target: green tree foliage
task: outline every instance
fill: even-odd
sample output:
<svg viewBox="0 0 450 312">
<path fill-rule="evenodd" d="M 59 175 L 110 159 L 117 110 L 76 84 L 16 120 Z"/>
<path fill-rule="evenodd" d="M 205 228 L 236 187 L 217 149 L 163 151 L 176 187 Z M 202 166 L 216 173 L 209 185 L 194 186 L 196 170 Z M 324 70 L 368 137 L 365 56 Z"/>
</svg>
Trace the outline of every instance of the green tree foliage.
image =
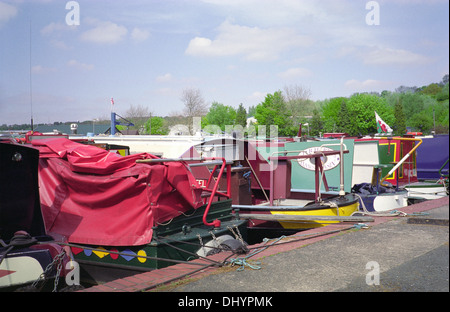
<svg viewBox="0 0 450 312">
<path fill-rule="evenodd" d="M 376 133 L 376 127 L 375 110 L 385 122 L 392 125 L 394 120 L 393 108 L 391 108 L 383 97 L 373 94 L 355 94 L 348 98 L 335 98 L 324 102 L 322 108 L 325 132 L 345 132 L 352 136 L 369 134 L 370 133 Z"/>
<path fill-rule="evenodd" d="M 418 114 L 422 114 L 424 110 L 424 98 L 426 98 L 418 93 L 405 93 L 400 96 L 400 99 L 402 103 L 403 110 L 405 114 L 406 119 L 408 120 L 412 119 L 414 115 Z M 409 124 L 406 125 L 409 126 Z"/>
<path fill-rule="evenodd" d="M 430 84 L 430 85 L 417 90 L 414 92 L 410 91 L 401 93 L 396 92 L 383 94 L 389 106 L 394 107 L 394 110 L 398 112 L 399 108 L 395 106 L 400 103 L 403 111 L 405 127 L 406 127 L 412 131 L 419 131 L 424 133 L 428 133 L 434 130 L 437 133 L 448 133 L 449 124 L 448 91 L 448 82 L 445 84 Z M 396 125 L 392 128 L 395 130 Z"/>
<path fill-rule="evenodd" d="M 310 124 L 311 124 L 310 129 L 310 135 L 313 136 L 319 136 L 322 131 L 323 133 L 323 125 L 324 125 L 319 109 L 318 110 L 317 108 L 313 110 L 313 113 L 312 118 Z"/>
<path fill-rule="evenodd" d="M 395 119 L 392 128 L 395 134 L 400 135 L 401 135 L 405 134 L 406 130 L 406 122 L 405 115 L 403 111 L 402 103 L 401 102 L 399 98 L 395 104 L 394 111 L 394 117 Z"/>
<path fill-rule="evenodd" d="M 447 127 L 447 132 L 448 134 L 449 120 L 449 100 L 447 99 L 447 100 L 442 102 L 438 102 L 433 108 L 434 108 L 434 114 L 437 127 L 438 126 Z"/>
<path fill-rule="evenodd" d="M 430 132 L 433 128 L 433 121 L 432 116 L 430 116 L 426 114 L 416 114 L 410 119 L 409 123 L 411 127 L 422 132 L 426 133 Z"/>
<path fill-rule="evenodd" d="M 254 117 L 256 112 L 256 106 L 252 105 L 253 106 L 250 106 L 248 110 L 247 117 Z"/>
<path fill-rule="evenodd" d="M 400 98 L 401 99 L 403 111 L 405 112 L 406 122 L 406 126 L 412 129 L 417 131 L 426 132 L 431 131 L 433 127 L 433 123 L 432 108 L 436 102 L 429 95 L 425 95 L 421 92 L 416 93 L 410 93 L 402 94 Z M 430 115 L 425 112 L 431 111 Z"/>
<path fill-rule="evenodd" d="M 236 118 L 235 123 L 236 125 L 240 125 L 244 128 L 246 127 L 247 119 L 247 113 L 242 103 L 241 103 L 238 108 L 236 112 Z"/>
<path fill-rule="evenodd" d="M 354 127 L 354 123 L 352 121 L 353 117 L 352 117 L 350 112 L 347 107 L 346 101 L 342 101 L 341 104 L 339 113 L 337 117 L 337 127 L 339 131 L 337 132 L 347 133 L 354 136 L 357 129 Z"/>
<path fill-rule="evenodd" d="M 228 125 L 235 125 L 236 118 L 237 114 L 235 109 L 233 107 L 222 104 L 217 102 L 213 102 L 210 107 L 209 111 L 206 115 L 202 124 L 202 126 L 210 126 L 212 130 L 212 126 L 216 126 L 220 128 L 221 131 L 225 131 L 225 127 Z M 215 131 L 210 131 L 211 132 L 217 132 Z"/>
<path fill-rule="evenodd" d="M 262 125 L 266 126 L 266 136 L 274 135 L 274 133 L 270 133 L 270 126 L 274 125 L 278 126 L 278 136 L 292 136 L 297 134 L 296 129 L 292 126 L 291 114 L 287 107 L 281 91 L 278 91 L 273 94 L 267 94 L 265 101 L 257 105 L 256 109 L 255 116 L 258 122 L 258 126 Z M 261 136 L 261 134 L 258 128 L 258 132 Z"/>
<path fill-rule="evenodd" d="M 449 83 L 448 83 L 444 85 L 440 92 L 436 94 L 436 100 L 440 101 L 441 102 L 449 99 Z"/>
<path fill-rule="evenodd" d="M 377 132 L 377 128 L 375 116 L 375 111 L 388 125 L 392 125 L 394 121 L 394 116 L 392 107 L 389 106 L 384 98 L 373 94 L 356 94 L 351 96 L 347 104 L 352 120 L 351 135 L 363 135 Z"/>
<path fill-rule="evenodd" d="M 158 135 L 167 135 L 169 132 L 169 128 L 165 119 L 161 117 L 155 116 L 148 119 L 145 125 L 145 129 L 147 134 Z"/>
<path fill-rule="evenodd" d="M 420 93 L 427 95 L 434 96 L 435 96 L 442 91 L 442 87 L 437 84 L 438 83 L 433 83 L 429 85 L 425 87 L 424 87 Z"/>
<path fill-rule="evenodd" d="M 346 102 L 346 98 L 342 97 L 337 97 L 339 98 L 334 98 L 329 100 L 325 100 L 322 104 L 322 109 L 323 131 L 326 132 L 341 132 L 337 127 L 338 123 L 338 117 L 341 107 L 342 102 Z"/>
</svg>

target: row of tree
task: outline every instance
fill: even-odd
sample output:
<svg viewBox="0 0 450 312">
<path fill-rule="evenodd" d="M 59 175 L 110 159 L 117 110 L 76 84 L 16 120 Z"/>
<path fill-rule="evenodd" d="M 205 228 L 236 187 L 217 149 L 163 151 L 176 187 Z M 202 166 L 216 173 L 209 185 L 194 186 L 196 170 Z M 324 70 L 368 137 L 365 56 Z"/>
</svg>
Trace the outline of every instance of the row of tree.
<svg viewBox="0 0 450 312">
<path fill-rule="evenodd" d="M 256 129 L 259 135 L 264 134 L 258 131 L 258 127 L 265 126 L 266 135 L 271 137 L 270 126 L 275 124 L 278 128 L 277 136 L 295 136 L 298 131 L 300 122 L 305 125 L 308 132 L 311 136 L 316 136 L 326 132 L 342 132 L 354 136 L 372 134 L 377 132 L 375 112 L 394 130 L 394 134 L 401 135 L 408 131 L 417 131 L 425 134 L 432 133 L 449 133 L 449 88 L 448 75 L 445 75 L 441 82 L 428 85 L 420 88 L 400 86 L 394 92 L 386 91 L 379 93 L 356 93 L 349 97 L 340 97 L 314 102 L 309 99 L 310 94 L 308 90 L 298 86 L 290 86 L 266 96 L 265 100 L 255 107 L 250 107 L 248 116 L 253 116 L 256 120 L 256 124 L 249 131 L 250 136 Z M 236 120 L 234 108 L 215 102 L 211 107 L 205 118 L 205 124 L 211 123 L 219 125 L 224 130 L 223 126 L 230 124 L 234 125 L 239 124 Z"/>
<path fill-rule="evenodd" d="M 256 134 L 270 136 L 293 136 L 297 135 L 300 123 L 306 126 L 309 135 L 315 136 L 328 132 L 343 132 L 353 136 L 371 134 L 377 132 L 375 112 L 394 130 L 394 134 L 401 135 L 408 130 L 426 133 L 449 133 L 449 77 L 447 73 L 439 83 L 434 83 L 421 87 L 411 87 L 401 86 L 394 91 L 384 91 L 380 93 L 356 93 L 349 97 L 340 97 L 313 102 L 310 98 L 311 93 L 308 89 L 297 85 L 287 86 L 283 89 L 267 95 L 264 101 L 255 106 L 251 106 L 247 112 L 242 103 L 236 108 L 215 101 L 208 106 L 199 89 L 184 89 L 180 98 L 183 103 L 184 111 L 166 117 L 154 116 L 148 107 L 132 105 L 124 114 L 125 118 L 133 122 L 141 134 L 147 134 L 166 135 L 176 125 L 183 125 L 186 130 L 183 134 L 193 134 L 197 131 L 194 118 L 201 117 L 201 128 L 204 132 L 215 133 L 229 132 L 238 130 L 252 136 Z M 16 129 L 26 129 L 28 125 L 1 125 L 0 130 Z M 246 120 L 250 117 L 254 117 L 253 122 L 248 125 Z M 273 125 L 277 126 L 277 132 L 271 131 Z"/>
<path fill-rule="evenodd" d="M 355 94 L 348 98 L 336 98 L 319 102 L 320 108 L 314 112 L 311 122 L 311 134 L 316 135 L 320 132 L 345 132 L 351 135 L 364 135 L 378 132 L 374 114 L 375 110 L 385 122 L 394 130 L 394 134 L 403 135 L 407 130 L 421 132 L 425 134 L 432 133 L 449 133 L 449 90 L 448 75 L 446 75 L 440 83 L 435 83 L 419 88 L 398 87 L 394 92 L 384 91 L 380 94 L 376 93 Z"/>
<path fill-rule="evenodd" d="M 226 125 L 233 125 L 229 129 L 236 130 L 238 124 L 250 135 L 256 134 L 270 136 L 293 136 L 297 135 L 300 123 L 304 124 L 309 135 L 316 136 L 326 132 L 342 132 L 354 136 L 372 134 L 377 132 L 377 125 L 375 117 L 375 111 L 394 130 L 394 134 L 401 135 L 408 131 L 417 131 L 425 134 L 432 133 L 449 133 L 449 89 L 448 74 L 440 82 L 421 87 L 409 87 L 401 86 L 394 91 L 384 91 L 380 93 L 356 93 L 349 97 L 340 97 L 318 101 L 309 100 L 310 94 L 309 90 L 297 85 L 285 87 L 283 91 L 280 90 L 266 96 L 264 101 L 246 111 L 241 103 L 237 109 L 214 101 L 208 110 L 202 105 L 202 128 L 208 132 L 226 131 Z M 196 101 L 188 100 L 189 97 L 183 97 L 186 109 L 184 113 L 188 116 L 199 116 L 197 111 L 191 108 L 197 103 L 204 103 L 198 90 L 185 90 L 184 94 L 192 92 L 197 95 Z M 246 117 L 253 117 L 257 121 L 250 127 L 246 127 Z M 277 132 L 271 131 L 273 125 L 277 125 Z"/>
</svg>

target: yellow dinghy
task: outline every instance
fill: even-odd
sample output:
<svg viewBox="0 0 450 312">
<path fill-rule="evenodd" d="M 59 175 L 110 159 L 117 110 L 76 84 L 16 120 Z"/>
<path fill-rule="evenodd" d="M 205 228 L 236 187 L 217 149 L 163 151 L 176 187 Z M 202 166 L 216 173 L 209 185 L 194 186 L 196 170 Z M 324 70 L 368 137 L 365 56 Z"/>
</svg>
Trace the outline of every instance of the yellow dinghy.
<svg viewBox="0 0 450 312">
<path fill-rule="evenodd" d="M 260 205 L 232 205 L 237 217 L 244 219 L 249 219 L 253 227 L 272 227 L 267 224 L 275 222 L 280 224 L 282 228 L 290 230 L 297 230 L 315 228 L 341 222 L 368 222 L 372 220 L 370 217 L 353 216 L 353 214 L 359 210 L 359 199 L 353 194 L 349 193 L 342 196 L 337 196 L 329 198 L 320 202 L 309 202 L 305 205 L 301 205 L 301 201 L 288 199 L 284 200 L 276 206 Z"/>
</svg>

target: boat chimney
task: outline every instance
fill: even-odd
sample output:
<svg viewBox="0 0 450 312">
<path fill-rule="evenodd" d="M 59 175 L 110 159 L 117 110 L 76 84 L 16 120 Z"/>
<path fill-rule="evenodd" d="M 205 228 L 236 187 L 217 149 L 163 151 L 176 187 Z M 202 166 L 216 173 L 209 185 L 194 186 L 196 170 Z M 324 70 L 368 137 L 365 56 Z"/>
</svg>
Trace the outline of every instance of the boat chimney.
<svg viewBox="0 0 450 312">
<path fill-rule="evenodd" d="M 302 123 L 299 123 L 299 129 L 297 135 L 297 137 L 301 137 L 302 135 Z"/>
</svg>

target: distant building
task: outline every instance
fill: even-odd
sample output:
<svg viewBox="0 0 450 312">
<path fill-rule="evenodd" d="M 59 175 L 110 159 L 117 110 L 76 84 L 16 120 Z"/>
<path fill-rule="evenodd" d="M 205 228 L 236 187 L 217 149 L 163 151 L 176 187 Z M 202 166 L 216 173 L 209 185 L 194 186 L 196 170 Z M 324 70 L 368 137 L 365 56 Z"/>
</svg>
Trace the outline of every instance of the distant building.
<svg viewBox="0 0 450 312">
<path fill-rule="evenodd" d="M 76 132 L 77 135 L 83 135 L 85 136 L 89 134 L 102 134 L 108 131 L 110 127 L 110 124 L 78 124 Z M 40 125 L 36 126 L 34 130 L 43 133 L 52 133 L 71 134 L 75 134 L 71 129 L 71 124 L 63 124 L 61 125 Z"/>
</svg>

